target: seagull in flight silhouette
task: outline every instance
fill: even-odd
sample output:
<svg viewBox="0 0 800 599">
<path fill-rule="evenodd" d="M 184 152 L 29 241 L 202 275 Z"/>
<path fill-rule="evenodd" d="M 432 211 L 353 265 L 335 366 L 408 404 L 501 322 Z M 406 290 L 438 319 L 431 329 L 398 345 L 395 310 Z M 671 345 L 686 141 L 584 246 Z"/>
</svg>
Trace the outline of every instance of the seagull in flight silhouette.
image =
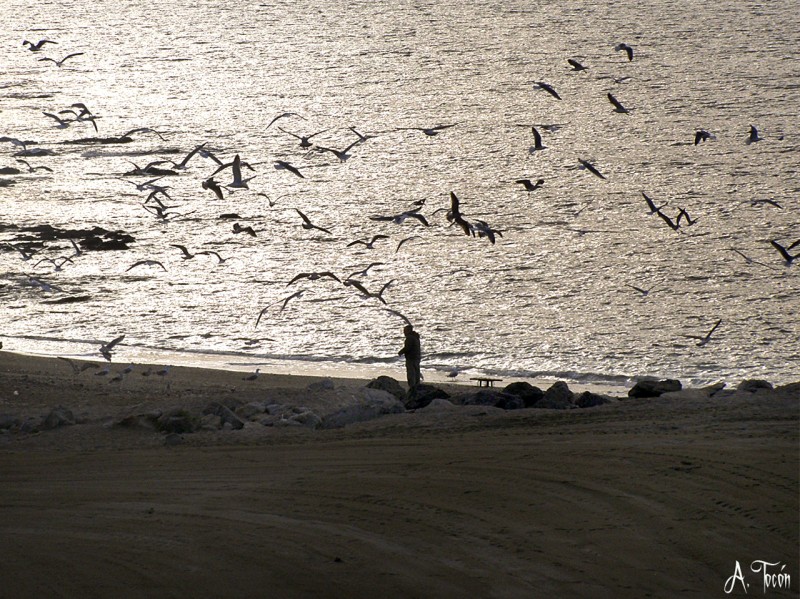
<svg viewBox="0 0 800 599">
<path fill-rule="evenodd" d="M 408 218 L 413 218 L 417 220 L 427 227 L 429 224 L 423 215 L 419 214 L 420 207 L 403 212 L 399 214 L 390 216 L 374 215 L 369 217 L 370 220 L 379 221 L 392 222 L 396 224 L 401 224 Z"/>
<path fill-rule="evenodd" d="M 544 183 L 544 179 L 539 178 L 535 183 L 528 179 L 520 179 L 515 181 L 515 183 L 522 184 L 524 188 L 529 194 L 534 191 L 540 188 Z"/>
<path fill-rule="evenodd" d="M 696 131 L 694 139 L 694 145 L 697 145 L 708 140 L 713 140 L 717 138 L 714 135 L 707 131 L 702 129 Z"/>
<path fill-rule="evenodd" d="M 333 153 L 338 158 L 340 162 L 344 162 L 352 156 L 348 152 L 355 146 L 361 143 L 361 139 L 357 139 L 343 150 L 338 150 L 326 147 L 321 146 L 317 145 L 317 150 L 322 151 L 327 151 Z"/>
<path fill-rule="evenodd" d="M 400 128 L 397 130 L 417 130 L 423 132 L 427 136 L 435 136 L 445 129 L 453 127 L 457 125 L 457 123 L 452 124 L 444 125 L 439 125 L 432 127 L 428 128 L 416 127 L 408 127 Z"/>
<path fill-rule="evenodd" d="M 136 262 L 127 268 L 125 272 L 129 271 L 136 267 L 143 265 L 150 266 L 158 266 L 166 272 L 167 270 L 162 263 L 156 260 L 148 259 L 144 259 L 146 260 L 141 260 Z"/>
<path fill-rule="evenodd" d="M 562 99 L 553 87 L 549 84 L 542 81 L 536 81 L 535 84 L 541 89 L 545 91 L 558 100 Z"/>
<path fill-rule="evenodd" d="M 295 175 L 300 178 L 305 178 L 298 168 L 294 166 L 288 162 L 281 160 L 277 160 L 274 165 L 276 170 L 287 170 Z"/>
<path fill-rule="evenodd" d="M 385 305 L 388 304 L 383 297 L 383 293 L 394 283 L 394 279 L 384 284 L 379 292 L 371 292 L 366 289 L 360 281 L 353 279 L 346 279 L 342 284 L 346 286 L 352 286 L 360 292 L 364 298 L 376 298 Z"/>
<path fill-rule="evenodd" d="M 747 138 L 745 143 L 748 145 L 762 140 L 763 138 L 759 136 L 758 131 L 754 125 L 750 125 L 750 129 L 748 138 Z"/>
<path fill-rule="evenodd" d="M 589 69 L 588 68 L 577 61 L 573 59 L 567 59 L 567 62 L 571 65 L 572 69 L 570 69 L 577 72 L 581 71 Z"/>
<path fill-rule="evenodd" d="M 329 130 L 330 129 L 324 129 L 307 136 L 295 134 L 280 127 L 278 127 L 279 130 L 295 138 L 300 140 L 300 147 L 306 149 L 313 146 L 313 145 L 309 140 L 314 137 Z"/>
<path fill-rule="evenodd" d="M 629 110 L 622 105 L 610 92 L 606 94 L 608 99 L 615 108 L 614 109 L 615 112 L 625 114 L 629 113 Z"/>
<path fill-rule="evenodd" d="M 386 263 L 380 262 L 372 262 L 367 267 L 359 271 L 354 272 L 345 277 L 346 280 L 351 278 L 357 275 L 362 276 L 367 276 L 370 269 L 376 266 L 384 265 Z"/>
<path fill-rule="evenodd" d="M 529 151 L 532 153 L 536 151 L 540 151 L 546 149 L 546 146 L 543 145 L 541 135 L 535 126 L 531 127 L 534 138 L 534 146 L 531 147 Z"/>
<path fill-rule="evenodd" d="M 286 307 L 289 301 L 295 298 L 301 297 L 306 291 L 304 288 L 284 298 L 268 305 L 260 311 L 258 318 L 257 318 L 255 326 L 257 327 L 260 321 L 264 315 L 271 306 L 281 302 L 283 303 L 279 312 L 282 312 Z"/>
<path fill-rule="evenodd" d="M 388 235 L 379 234 L 374 236 L 368 241 L 360 240 L 356 240 L 347 244 L 347 247 L 350 247 L 361 244 L 365 246 L 368 249 L 374 249 L 374 243 L 379 240 L 384 239 L 389 239 Z"/>
<path fill-rule="evenodd" d="M 634 52 L 632 47 L 625 43 L 618 43 L 614 48 L 615 51 L 625 51 L 627 55 L 629 61 L 632 61 Z"/>
<path fill-rule="evenodd" d="M 704 346 L 710 341 L 711 337 L 715 330 L 719 327 L 723 320 L 718 320 L 708 333 L 704 336 L 690 335 L 685 335 L 687 337 L 698 340 L 697 346 Z"/>
<path fill-rule="evenodd" d="M 121 335 L 112 340 L 107 343 L 101 342 L 101 347 L 100 345 L 99 351 L 106 360 L 110 362 L 112 354 L 111 355 L 111 350 L 125 338 L 125 335 Z"/>
<path fill-rule="evenodd" d="M 640 192 L 646 201 L 648 206 L 650 209 L 650 215 L 655 214 L 659 212 L 663 208 L 668 204 L 665 204 L 659 207 L 656 206 L 654 201 L 643 192 Z"/>
<path fill-rule="evenodd" d="M 307 230 L 313 230 L 315 229 L 321 231 L 330 235 L 332 235 L 331 231 L 313 224 L 307 216 L 302 212 L 299 209 L 295 208 L 296 212 L 300 215 L 304 222 L 302 225 L 303 228 Z"/>
<path fill-rule="evenodd" d="M 276 121 L 280 119 L 289 117 L 294 116 L 298 117 L 304 120 L 307 120 L 303 116 L 297 113 L 293 112 L 285 112 L 278 115 L 272 119 L 265 129 L 269 129 Z"/>
<path fill-rule="evenodd" d="M 606 177 L 595 167 L 589 162 L 583 159 L 579 158 L 578 160 L 582 167 L 601 179 L 606 179 Z"/>
<path fill-rule="evenodd" d="M 790 266 L 793 264 L 794 260 L 800 257 L 800 254 L 792 256 L 788 250 L 800 245 L 800 240 L 794 243 L 787 248 L 782 245 L 774 240 L 769 241 L 773 247 L 781 254 L 785 261 L 785 266 Z"/>
<path fill-rule="evenodd" d="M 27 40 L 23 40 L 22 45 L 24 46 L 28 46 L 28 49 L 33 52 L 37 52 L 41 50 L 45 44 L 49 43 L 52 44 L 57 44 L 57 42 L 45 39 L 42 39 L 35 43 L 33 43 Z"/>
<path fill-rule="evenodd" d="M 342 284 L 342 282 L 336 275 L 329 271 L 320 272 L 299 273 L 286 285 L 289 286 L 297 281 L 304 278 L 310 281 L 318 280 L 324 278 L 329 278 L 334 280 Z"/>
<path fill-rule="evenodd" d="M 61 67 L 67 60 L 74 57 L 79 56 L 85 54 L 82 52 L 76 52 L 78 53 L 73 53 L 66 56 L 60 60 L 56 60 L 48 57 L 39 59 L 39 61 L 49 61 L 54 63 L 57 67 Z"/>
<path fill-rule="evenodd" d="M 232 227 L 232 231 L 234 234 L 245 233 L 253 237 L 257 237 L 255 230 L 250 226 L 242 226 L 238 223 L 234 223 Z"/>
</svg>

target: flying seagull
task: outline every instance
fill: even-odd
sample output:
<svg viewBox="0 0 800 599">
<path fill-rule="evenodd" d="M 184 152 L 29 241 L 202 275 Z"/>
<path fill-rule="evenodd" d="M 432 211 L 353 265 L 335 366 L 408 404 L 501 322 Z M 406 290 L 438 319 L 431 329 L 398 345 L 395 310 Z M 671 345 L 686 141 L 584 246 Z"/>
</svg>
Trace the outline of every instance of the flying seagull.
<svg viewBox="0 0 800 599">
<path fill-rule="evenodd" d="M 717 138 L 714 135 L 707 131 L 702 129 L 696 131 L 694 139 L 694 145 L 698 145 L 700 143 L 709 140 L 713 140 Z"/>
<path fill-rule="evenodd" d="M 413 218 L 417 220 L 427 227 L 429 224 L 423 215 L 419 214 L 420 207 L 411 210 L 405 211 L 399 214 L 390 216 L 376 215 L 370 216 L 369 219 L 375 221 L 381 221 L 392 222 L 396 224 L 401 224 L 408 218 Z"/>
<path fill-rule="evenodd" d="M 625 114 L 629 113 L 629 110 L 622 105 L 610 92 L 607 93 L 607 97 L 614 107 L 615 112 Z"/>
<path fill-rule="evenodd" d="M 541 135 L 534 125 L 531 129 L 534 136 L 534 146 L 530 150 L 531 154 L 532 152 L 543 150 L 547 148 L 543 145 Z"/>
<path fill-rule="evenodd" d="M 282 302 L 281 313 L 286 307 L 286 306 L 290 300 L 301 296 L 306 292 L 305 288 L 294 293 L 283 299 L 268 305 L 260 311 L 260 312 L 255 325 L 257 327 L 260 321 L 269 308 L 273 305 L 277 303 Z"/>
<path fill-rule="evenodd" d="M 295 175 L 300 178 L 305 178 L 298 168 L 294 166 L 288 162 L 281 160 L 277 160 L 274 165 L 276 170 L 287 170 Z"/>
<path fill-rule="evenodd" d="M 544 184 L 544 179 L 539 178 L 535 183 L 528 179 L 520 179 L 515 181 L 515 183 L 522 184 L 524 188 L 529 194 L 534 191 L 540 188 Z"/>
<path fill-rule="evenodd" d="M 763 138 L 760 137 L 757 130 L 755 126 L 750 125 L 750 130 L 749 135 L 745 143 L 748 145 L 762 140 Z"/>
<path fill-rule="evenodd" d="M 307 216 L 302 212 L 299 209 L 295 208 L 296 212 L 300 215 L 304 222 L 302 225 L 303 228 L 307 230 L 311 230 L 315 229 L 321 231 L 330 235 L 332 235 L 331 231 L 313 224 Z"/>
<path fill-rule="evenodd" d="M 371 292 L 366 289 L 361 282 L 354 279 L 346 279 L 343 284 L 346 286 L 351 286 L 358 290 L 364 298 L 378 298 L 384 305 L 388 303 L 383 299 L 383 293 L 388 287 L 394 283 L 394 279 L 384 284 L 379 292 Z"/>
<path fill-rule="evenodd" d="M 101 345 L 99 349 L 100 352 L 107 361 L 111 362 L 111 350 L 125 338 L 125 334 L 117 337 L 111 341 L 107 343 L 101 342 Z"/>
<path fill-rule="evenodd" d="M 535 84 L 541 89 L 545 91 L 557 99 L 559 100 L 563 99 L 560 96 L 552 86 L 542 81 L 536 81 Z"/>
<path fill-rule="evenodd" d="M 646 201 L 648 206 L 650 209 L 650 215 L 655 214 L 659 212 L 663 208 L 668 204 L 665 204 L 659 207 L 656 206 L 654 201 L 643 192 L 640 192 Z"/>
<path fill-rule="evenodd" d="M 23 40 L 22 45 L 25 46 L 27 45 L 29 50 L 35 52 L 40 51 L 45 44 L 49 43 L 53 44 L 57 44 L 57 42 L 45 39 L 41 39 L 35 44 L 27 40 Z"/>
<path fill-rule="evenodd" d="M 793 264 L 794 260 L 800 257 L 800 254 L 795 255 L 793 256 L 789 254 L 788 249 L 792 249 L 798 245 L 797 241 L 788 248 L 785 247 L 776 241 L 771 239 L 770 243 L 781 255 L 785 261 L 785 266 L 790 266 Z"/>
<path fill-rule="evenodd" d="M 427 136 L 436 136 L 442 131 L 450 127 L 454 127 L 457 123 L 452 124 L 444 125 L 439 125 L 432 127 L 428 128 L 416 127 L 405 127 L 397 130 L 416 130 L 421 131 Z"/>
<path fill-rule="evenodd" d="M 280 127 L 278 127 L 279 130 L 287 134 L 300 140 L 300 147 L 305 149 L 310 147 L 313 145 L 310 141 L 310 139 L 316 136 L 329 130 L 330 129 L 325 129 L 306 136 L 304 135 L 299 135 L 286 130 Z"/>
<path fill-rule="evenodd" d="M 297 113 L 293 112 L 285 112 L 280 114 L 273 118 L 267 126 L 266 129 L 269 129 L 277 120 L 291 116 L 296 116 L 304 120 L 306 118 Z"/>
<path fill-rule="evenodd" d="M 85 54 L 82 52 L 76 52 L 78 53 L 73 53 L 66 56 L 60 60 L 56 60 L 48 57 L 39 59 L 39 61 L 48 61 L 53 62 L 56 66 L 61 67 L 68 59 Z"/>
<path fill-rule="evenodd" d="M 589 162 L 583 159 L 578 158 L 578 160 L 582 167 L 601 179 L 606 179 L 606 177 L 595 167 Z"/>
<path fill-rule="evenodd" d="M 384 239 L 389 239 L 389 236 L 380 234 L 373 236 L 370 241 L 356 240 L 347 244 L 347 247 L 350 247 L 361 244 L 365 246 L 368 249 L 374 249 L 374 243 L 379 240 Z"/>
<path fill-rule="evenodd" d="M 232 227 L 232 232 L 235 234 L 242 233 L 246 233 L 253 237 L 257 237 L 256 233 L 251 226 L 242 226 L 238 223 L 234 223 Z"/>
<path fill-rule="evenodd" d="M 627 55 L 629 61 L 633 61 L 633 48 L 625 43 L 618 43 L 614 48 L 615 51 L 625 51 Z"/>
<path fill-rule="evenodd" d="M 343 283 L 336 275 L 329 271 L 322 272 L 299 273 L 286 285 L 289 286 L 303 278 L 309 279 L 307 280 L 312 281 L 318 280 L 322 278 L 330 278 L 340 283 Z"/>
<path fill-rule="evenodd" d="M 469 235 L 474 234 L 472 225 L 464 219 L 460 211 L 460 201 L 453 191 L 450 191 L 451 207 L 446 216 L 451 223 L 457 224 L 461 228 L 465 235 Z"/>
<path fill-rule="evenodd" d="M 577 61 L 573 59 L 567 59 L 567 61 L 571 66 L 573 71 L 580 71 L 587 70 L 588 68 Z"/>
<path fill-rule="evenodd" d="M 690 335 L 685 335 L 687 337 L 698 340 L 697 346 L 704 346 L 711 340 L 711 336 L 714 332 L 721 324 L 722 320 L 718 320 L 708 333 L 704 336 Z"/>
<path fill-rule="evenodd" d="M 166 272 L 167 270 L 161 262 L 154 260 L 147 259 L 145 260 L 141 260 L 136 262 L 127 268 L 125 272 L 127 272 L 136 267 L 141 265 L 152 266 L 158 266 L 162 268 Z"/>
</svg>

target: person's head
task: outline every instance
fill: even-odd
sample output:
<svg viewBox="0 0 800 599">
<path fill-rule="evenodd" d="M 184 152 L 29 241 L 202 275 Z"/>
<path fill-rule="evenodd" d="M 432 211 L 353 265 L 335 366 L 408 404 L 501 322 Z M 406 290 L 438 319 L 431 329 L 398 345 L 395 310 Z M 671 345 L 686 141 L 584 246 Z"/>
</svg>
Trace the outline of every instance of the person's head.
<svg viewBox="0 0 800 599">
<path fill-rule="evenodd" d="M 413 327 L 411 324 L 407 324 L 404 328 L 404 332 L 406 335 L 412 332 L 413 331 Z"/>
</svg>

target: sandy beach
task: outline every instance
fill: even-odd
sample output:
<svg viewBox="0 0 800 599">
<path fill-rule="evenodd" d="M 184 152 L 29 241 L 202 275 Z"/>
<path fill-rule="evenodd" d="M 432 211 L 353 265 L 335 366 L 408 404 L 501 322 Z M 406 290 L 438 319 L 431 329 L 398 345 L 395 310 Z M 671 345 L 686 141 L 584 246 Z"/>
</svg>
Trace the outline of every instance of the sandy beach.
<svg viewBox="0 0 800 599">
<path fill-rule="evenodd" d="M 175 367 L 162 377 L 140 365 L 122 381 L 108 381 L 124 364 L 102 377 L 96 367 L 76 374 L 65 361 L 0 352 L 0 436 L 2 597 L 499 597 L 714 597 L 751 595 L 796 597 L 800 583 L 800 402 L 797 385 L 736 391 L 737 381 L 721 389 L 686 389 L 649 398 L 620 398 L 595 407 L 571 409 L 526 408 L 505 410 L 487 405 L 458 405 L 442 399 L 416 410 L 387 409 L 371 418 L 363 406 L 392 405 L 385 391 L 367 390 L 368 381 L 264 374 L 248 382 L 240 372 Z M 764 588 L 764 577 L 751 567 L 763 559 L 771 572 L 790 574 L 790 589 Z M 478 391 L 471 381 L 437 386 L 454 398 Z"/>
</svg>

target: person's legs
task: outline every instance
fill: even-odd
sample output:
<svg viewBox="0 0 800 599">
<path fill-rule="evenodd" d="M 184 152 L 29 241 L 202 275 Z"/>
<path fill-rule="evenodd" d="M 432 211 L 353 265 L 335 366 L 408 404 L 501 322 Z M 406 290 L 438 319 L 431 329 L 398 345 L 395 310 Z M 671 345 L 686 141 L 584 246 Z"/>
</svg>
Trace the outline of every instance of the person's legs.
<svg viewBox="0 0 800 599">
<path fill-rule="evenodd" d="M 415 386 L 418 382 L 415 364 L 410 360 L 406 360 L 406 367 L 407 381 L 409 389 Z"/>
</svg>

